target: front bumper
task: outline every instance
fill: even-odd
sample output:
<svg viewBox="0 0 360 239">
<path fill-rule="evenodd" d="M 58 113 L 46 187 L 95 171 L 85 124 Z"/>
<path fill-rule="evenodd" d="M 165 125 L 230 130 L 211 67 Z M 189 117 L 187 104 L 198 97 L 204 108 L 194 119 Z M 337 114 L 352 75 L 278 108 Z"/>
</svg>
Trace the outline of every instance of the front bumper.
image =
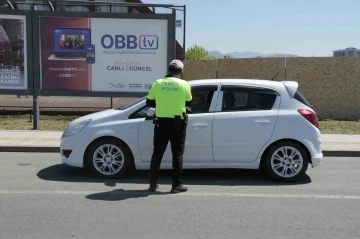
<svg viewBox="0 0 360 239">
<path fill-rule="evenodd" d="M 85 151 L 89 144 L 90 144 L 91 140 L 89 136 L 81 131 L 80 132 L 72 136 L 68 137 L 62 137 L 60 147 L 61 159 L 64 164 L 75 167 L 80 167 L 80 168 L 84 167 L 83 160 Z"/>
</svg>

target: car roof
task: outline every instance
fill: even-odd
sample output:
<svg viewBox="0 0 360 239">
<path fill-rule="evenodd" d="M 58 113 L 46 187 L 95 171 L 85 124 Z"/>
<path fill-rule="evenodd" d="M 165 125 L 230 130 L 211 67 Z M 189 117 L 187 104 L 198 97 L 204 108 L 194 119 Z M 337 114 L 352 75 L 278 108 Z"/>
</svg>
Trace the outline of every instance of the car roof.
<svg viewBox="0 0 360 239">
<path fill-rule="evenodd" d="M 189 81 L 190 85 L 201 85 L 206 84 L 204 85 L 211 84 L 221 84 L 219 83 L 226 84 L 240 84 L 257 85 L 262 86 L 273 87 L 277 88 L 280 87 L 284 87 L 284 82 L 282 81 L 276 81 L 257 79 L 201 79 L 197 80 L 191 80 Z M 290 81 L 285 81 L 288 82 Z"/>
</svg>

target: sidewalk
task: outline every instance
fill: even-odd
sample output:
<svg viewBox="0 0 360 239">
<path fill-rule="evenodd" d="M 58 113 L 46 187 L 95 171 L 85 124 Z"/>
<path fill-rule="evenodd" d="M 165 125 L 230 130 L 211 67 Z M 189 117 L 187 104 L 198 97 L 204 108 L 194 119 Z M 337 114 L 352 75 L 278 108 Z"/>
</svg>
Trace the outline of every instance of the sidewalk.
<svg viewBox="0 0 360 239">
<path fill-rule="evenodd" d="M 59 153 L 60 139 L 63 132 L 57 131 L 36 131 L 28 130 L 30 131 L 16 130 L 8 131 L 0 130 L 0 152 L 34 152 L 55 153 Z M 322 147 L 324 156 L 355 157 L 360 157 L 360 135 L 335 135 L 323 134 L 322 136 L 324 141 Z"/>
</svg>

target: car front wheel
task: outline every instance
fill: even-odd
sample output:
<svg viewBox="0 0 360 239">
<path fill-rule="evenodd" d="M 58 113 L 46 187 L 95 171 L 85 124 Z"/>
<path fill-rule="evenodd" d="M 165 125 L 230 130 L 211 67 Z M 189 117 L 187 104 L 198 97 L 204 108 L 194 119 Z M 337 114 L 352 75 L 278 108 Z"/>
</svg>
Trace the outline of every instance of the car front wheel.
<svg viewBox="0 0 360 239">
<path fill-rule="evenodd" d="M 272 146 L 269 150 L 265 156 L 264 161 L 265 170 L 269 176 L 278 181 L 282 181 L 286 182 L 295 181 L 304 176 L 306 171 L 308 167 L 309 160 L 308 155 L 305 149 L 300 145 L 294 142 L 281 142 Z"/>
<path fill-rule="evenodd" d="M 129 150 L 121 141 L 109 138 L 107 138 L 99 141 L 92 145 L 88 152 L 87 157 L 87 163 L 90 170 L 98 176 L 105 178 L 117 178 L 126 176 L 132 168 L 133 164 L 133 160 L 131 154 Z"/>
</svg>

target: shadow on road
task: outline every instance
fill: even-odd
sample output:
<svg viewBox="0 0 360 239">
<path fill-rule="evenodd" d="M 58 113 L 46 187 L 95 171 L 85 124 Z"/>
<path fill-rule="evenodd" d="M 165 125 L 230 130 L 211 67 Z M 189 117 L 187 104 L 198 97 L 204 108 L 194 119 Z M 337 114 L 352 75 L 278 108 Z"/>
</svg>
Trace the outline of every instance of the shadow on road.
<svg viewBox="0 0 360 239">
<path fill-rule="evenodd" d="M 287 183 L 273 181 L 266 176 L 259 170 L 227 169 L 209 169 L 193 170 L 188 169 L 183 172 L 184 185 L 202 185 L 225 186 L 282 186 L 306 184 L 311 183 L 311 178 L 307 175 L 302 179 L 295 182 Z M 89 174 L 85 169 L 71 167 L 63 164 L 58 164 L 40 170 L 37 175 L 40 179 L 49 181 L 70 182 L 99 183 L 103 183 L 109 187 L 113 187 L 117 184 L 141 184 L 148 185 L 149 181 L 149 171 L 135 171 L 130 177 L 119 179 L 108 179 L 98 178 Z M 159 177 L 159 183 L 171 185 L 171 170 L 162 170 Z"/>
<path fill-rule="evenodd" d="M 112 201 L 120 201 L 129 199 L 142 198 L 147 197 L 151 195 L 162 195 L 171 194 L 168 192 L 149 192 L 146 190 L 128 190 L 119 189 L 108 192 L 104 192 L 91 194 L 86 196 L 86 198 L 91 200 Z"/>
</svg>

